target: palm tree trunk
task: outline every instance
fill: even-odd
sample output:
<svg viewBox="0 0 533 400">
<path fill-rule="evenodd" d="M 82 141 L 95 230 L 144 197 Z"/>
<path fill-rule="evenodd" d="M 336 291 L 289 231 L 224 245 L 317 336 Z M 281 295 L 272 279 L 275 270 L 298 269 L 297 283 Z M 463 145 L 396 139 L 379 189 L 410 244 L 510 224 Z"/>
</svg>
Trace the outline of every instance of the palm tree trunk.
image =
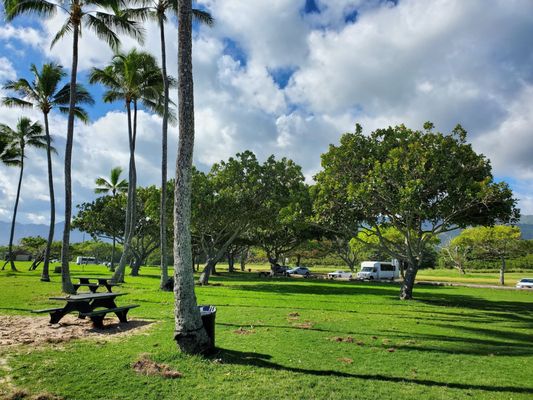
<svg viewBox="0 0 533 400">
<path fill-rule="evenodd" d="M 73 33 L 73 52 L 70 87 L 69 111 L 67 129 L 67 138 L 65 150 L 64 170 L 65 190 L 65 212 L 61 259 L 62 269 L 62 288 L 63 292 L 71 294 L 75 293 L 70 277 L 69 260 L 69 251 L 72 205 L 71 180 L 71 163 L 73 142 L 74 126 L 74 115 L 76 100 L 76 82 L 77 76 L 78 54 L 79 24 L 74 24 Z"/>
<path fill-rule="evenodd" d="M 8 261 L 10 262 L 11 270 L 13 271 L 17 271 L 14 261 L 13 252 L 13 244 L 15 228 L 18 206 L 20 197 L 21 185 L 23 176 L 24 164 L 24 151 L 22 151 L 21 157 L 20 172 L 15 203 L 12 221 L 10 235 L 8 251 Z"/>
<path fill-rule="evenodd" d="M 194 107 L 192 61 L 192 0 L 180 0 L 178 11 L 178 49 L 179 133 L 178 154 L 176 162 L 175 198 L 174 209 L 174 270 L 175 328 L 174 337 L 179 348 L 185 353 L 194 354 L 204 353 L 210 350 L 210 341 L 204 328 L 197 304 L 194 288 L 190 226 L 191 218 L 191 189 L 192 159 L 194 143 Z"/>
<path fill-rule="evenodd" d="M 169 85 L 166 66 L 166 50 L 163 15 L 159 15 L 159 22 L 161 42 L 162 70 L 162 75 L 164 87 L 164 105 L 162 127 L 162 148 L 161 171 L 161 189 L 160 212 L 160 242 L 161 261 L 160 263 L 161 273 L 160 290 L 168 290 L 168 271 L 167 248 L 167 231 L 166 208 L 167 186 L 167 146 L 168 124 L 169 102 Z"/>
<path fill-rule="evenodd" d="M 128 188 L 127 202 L 125 223 L 123 251 L 120 259 L 118 268 L 114 272 L 112 279 L 113 283 L 120 283 L 124 282 L 124 278 L 126 265 L 130 257 L 130 250 L 132 234 L 133 229 L 131 223 L 132 219 L 131 217 L 133 209 L 132 205 L 132 201 L 134 197 L 133 191 L 134 192 L 136 183 L 133 176 L 135 167 L 134 153 L 135 149 L 134 142 L 134 134 L 132 125 L 131 104 L 127 99 L 126 104 L 128 124 L 128 134 L 130 153 L 128 177 L 129 181 Z"/>
<path fill-rule="evenodd" d="M 49 232 L 45 251 L 43 267 L 41 278 L 41 281 L 50 282 L 49 271 L 49 262 L 51 249 L 54 235 L 55 223 L 55 197 L 54 192 L 51 147 L 51 140 L 49 130 L 48 114 L 44 112 L 45 131 L 47 143 L 47 153 L 48 175 L 50 202 L 50 221 Z"/>
<path fill-rule="evenodd" d="M 111 260 L 110 271 L 114 272 L 115 270 L 114 261 L 115 257 L 116 239 L 115 235 L 113 235 L 112 242 L 112 253 Z"/>
</svg>

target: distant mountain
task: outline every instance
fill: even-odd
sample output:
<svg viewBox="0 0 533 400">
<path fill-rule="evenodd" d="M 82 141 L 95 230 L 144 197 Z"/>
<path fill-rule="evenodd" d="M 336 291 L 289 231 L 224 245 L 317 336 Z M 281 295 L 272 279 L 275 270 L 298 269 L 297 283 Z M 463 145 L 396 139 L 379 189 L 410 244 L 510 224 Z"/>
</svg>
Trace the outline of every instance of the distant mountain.
<svg viewBox="0 0 533 400">
<path fill-rule="evenodd" d="M 14 243 L 17 244 L 21 238 L 31 236 L 40 236 L 44 238 L 48 238 L 48 225 L 40 224 L 22 224 L 16 223 L 15 230 Z M 0 221 L 0 245 L 7 245 L 9 242 L 9 238 L 11 226 L 11 222 Z M 90 239 L 90 236 L 74 229 L 71 233 L 71 243 L 81 242 L 85 239 Z M 60 222 L 55 225 L 54 240 L 62 240 L 62 236 L 64 227 L 64 222 Z"/>
</svg>

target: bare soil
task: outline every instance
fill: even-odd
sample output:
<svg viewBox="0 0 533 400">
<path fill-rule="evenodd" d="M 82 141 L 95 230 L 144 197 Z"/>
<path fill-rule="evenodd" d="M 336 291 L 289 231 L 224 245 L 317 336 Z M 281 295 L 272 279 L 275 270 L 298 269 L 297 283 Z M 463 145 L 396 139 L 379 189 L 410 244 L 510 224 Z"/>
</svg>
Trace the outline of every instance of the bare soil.
<svg viewBox="0 0 533 400">
<path fill-rule="evenodd" d="M 38 345 L 48 343 L 60 343 L 69 341 L 74 339 L 85 338 L 103 339 L 110 338 L 118 338 L 134 334 L 145 332 L 154 321 L 133 319 L 127 323 L 119 323 L 116 318 L 111 317 L 104 320 L 104 328 L 100 329 L 94 328 L 90 319 L 80 319 L 73 315 L 67 315 L 61 320 L 59 324 L 49 324 L 49 317 L 0 316 L 0 349 L 8 346 L 27 345 Z"/>
</svg>

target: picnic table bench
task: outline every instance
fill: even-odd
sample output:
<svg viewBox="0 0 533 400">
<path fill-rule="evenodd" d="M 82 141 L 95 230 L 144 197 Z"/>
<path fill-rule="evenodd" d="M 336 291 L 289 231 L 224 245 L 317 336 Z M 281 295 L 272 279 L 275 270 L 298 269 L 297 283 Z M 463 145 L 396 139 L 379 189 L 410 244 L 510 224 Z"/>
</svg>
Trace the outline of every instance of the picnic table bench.
<svg viewBox="0 0 533 400">
<path fill-rule="evenodd" d="M 127 314 L 130 309 L 140 306 L 138 305 L 117 306 L 115 302 L 115 298 L 126 293 L 114 293 L 108 292 L 106 293 L 87 293 L 54 297 L 49 297 L 50 300 L 64 301 L 67 303 L 62 307 L 50 308 L 39 310 L 33 310 L 34 313 L 50 313 L 50 323 L 54 324 L 59 322 L 66 314 L 73 312 L 78 312 L 80 318 L 89 317 L 93 323 L 94 326 L 99 328 L 103 327 L 103 320 L 108 313 L 115 313 L 121 322 L 127 322 Z"/>
<path fill-rule="evenodd" d="M 79 281 L 79 283 L 74 283 L 73 285 L 76 292 L 81 286 L 86 287 L 93 293 L 97 292 L 98 287 L 105 287 L 108 292 L 112 292 L 112 287 L 121 285 L 111 282 L 112 278 L 104 277 L 96 277 L 84 276 L 82 277 L 76 277 Z M 95 280 L 99 283 L 90 282 Z"/>
</svg>

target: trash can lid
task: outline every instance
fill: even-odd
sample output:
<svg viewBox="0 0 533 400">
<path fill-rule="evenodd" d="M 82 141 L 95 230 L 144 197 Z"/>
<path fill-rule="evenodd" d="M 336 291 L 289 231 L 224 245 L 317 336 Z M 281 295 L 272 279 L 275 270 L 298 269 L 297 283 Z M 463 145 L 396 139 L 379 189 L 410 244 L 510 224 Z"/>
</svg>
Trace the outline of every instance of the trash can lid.
<svg viewBox="0 0 533 400">
<path fill-rule="evenodd" d="M 216 313 L 216 307 L 211 305 L 200 305 L 199 307 L 198 305 L 201 315 L 201 316 L 208 315 L 214 313 Z"/>
</svg>

